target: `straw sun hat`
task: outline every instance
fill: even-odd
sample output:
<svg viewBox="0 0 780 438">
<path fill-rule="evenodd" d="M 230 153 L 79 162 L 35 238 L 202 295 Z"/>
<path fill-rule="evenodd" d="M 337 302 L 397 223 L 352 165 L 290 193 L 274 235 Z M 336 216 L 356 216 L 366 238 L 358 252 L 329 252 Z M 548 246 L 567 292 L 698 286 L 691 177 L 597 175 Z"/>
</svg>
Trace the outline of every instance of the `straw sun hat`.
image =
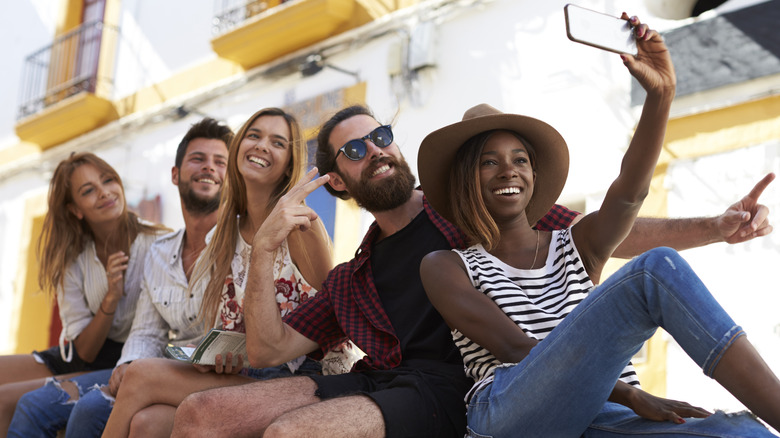
<svg viewBox="0 0 780 438">
<path fill-rule="evenodd" d="M 503 113 L 487 104 L 480 104 L 465 111 L 462 121 L 446 126 L 431 133 L 423 140 L 418 153 L 418 169 L 421 185 L 428 200 L 435 210 L 449 221 L 453 222 L 452 208 L 449 197 L 450 185 L 450 172 L 456 152 L 468 139 L 482 132 L 493 130 L 507 130 L 516 132 L 533 146 L 536 156 L 536 180 L 533 195 L 525 211 L 530 224 L 533 225 L 548 212 L 559 196 L 567 179 L 569 163 L 568 147 L 560 133 L 547 123 L 527 116 Z"/>
</svg>

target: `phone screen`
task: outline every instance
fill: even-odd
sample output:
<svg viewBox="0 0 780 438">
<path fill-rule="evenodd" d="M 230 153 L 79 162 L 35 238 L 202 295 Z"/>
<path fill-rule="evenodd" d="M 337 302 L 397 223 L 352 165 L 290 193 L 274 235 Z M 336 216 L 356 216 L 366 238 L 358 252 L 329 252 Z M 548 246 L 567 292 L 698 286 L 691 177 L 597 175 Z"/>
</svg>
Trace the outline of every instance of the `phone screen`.
<svg viewBox="0 0 780 438">
<path fill-rule="evenodd" d="M 189 361 L 191 356 L 195 349 L 191 347 L 180 347 L 174 346 L 169 344 L 166 348 L 166 354 L 170 357 L 174 359 L 185 361 Z"/>
<path fill-rule="evenodd" d="M 627 20 L 587 9 L 568 3 L 564 8 L 568 36 L 570 40 L 602 49 L 618 53 L 624 53 L 633 55 L 637 54 L 636 42 L 632 28 Z"/>
</svg>

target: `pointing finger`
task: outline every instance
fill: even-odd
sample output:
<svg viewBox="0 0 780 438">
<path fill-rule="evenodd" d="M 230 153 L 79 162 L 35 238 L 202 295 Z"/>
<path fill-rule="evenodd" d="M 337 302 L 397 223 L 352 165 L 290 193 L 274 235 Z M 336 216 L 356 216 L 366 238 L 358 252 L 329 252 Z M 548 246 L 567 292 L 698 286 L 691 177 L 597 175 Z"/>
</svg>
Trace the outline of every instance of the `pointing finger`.
<svg viewBox="0 0 780 438">
<path fill-rule="evenodd" d="M 775 178 L 775 173 L 769 173 L 757 183 L 751 191 L 747 196 L 752 199 L 757 200 L 768 186 Z"/>
</svg>

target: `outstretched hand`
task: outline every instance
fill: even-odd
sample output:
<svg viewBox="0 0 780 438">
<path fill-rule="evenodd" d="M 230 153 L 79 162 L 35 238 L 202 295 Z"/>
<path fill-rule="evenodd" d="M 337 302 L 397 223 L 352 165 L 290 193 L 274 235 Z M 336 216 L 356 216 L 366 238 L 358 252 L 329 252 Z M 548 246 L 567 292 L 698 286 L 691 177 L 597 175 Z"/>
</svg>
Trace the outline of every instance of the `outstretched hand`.
<svg viewBox="0 0 780 438">
<path fill-rule="evenodd" d="M 674 92 L 676 85 L 676 77 L 670 54 L 661 35 L 656 31 L 649 28 L 647 24 L 643 24 L 636 16 L 630 17 L 624 11 L 621 18 L 628 20 L 633 27 L 638 51 L 636 56 L 625 54 L 620 55 L 629 71 L 647 92 Z"/>
<path fill-rule="evenodd" d="M 750 193 L 737 202 L 728 207 L 724 213 L 717 218 L 718 229 L 724 241 L 730 244 L 745 242 L 754 238 L 769 234 L 773 229 L 768 220 L 769 210 L 766 206 L 758 203 L 759 198 L 763 192 L 775 178 L 775 173 L 769 173 L 756 184 Z"/>
<path fill-rule="evenodd" d="M 711 413 L 699 407 L 693 406 L 685 402 L 661 398 L 640 390 L 636 392 L 636 396 L 633 400 L 630 407 L 638 416 L 655 421 L 668 421 L 679 424 L 685 423 L 684 417 L 705 418 L 711 415 Z"/>
<path fill-rule="evenodd" d="M 272 211 L 255 234 L 253 244 L 266 251 L 271 252 L 278 248 L 281 244 L 294 229 L 305 231 L 312 227 L 312 222 L 318 219 L 317 213 L 312 209 L 304 204 L 305 198 L 315 190 L 329 181 L 329 175 L 313 178 L 317 173 L 316 167 L 311 170 L 279 200 Z"/>
</svg>

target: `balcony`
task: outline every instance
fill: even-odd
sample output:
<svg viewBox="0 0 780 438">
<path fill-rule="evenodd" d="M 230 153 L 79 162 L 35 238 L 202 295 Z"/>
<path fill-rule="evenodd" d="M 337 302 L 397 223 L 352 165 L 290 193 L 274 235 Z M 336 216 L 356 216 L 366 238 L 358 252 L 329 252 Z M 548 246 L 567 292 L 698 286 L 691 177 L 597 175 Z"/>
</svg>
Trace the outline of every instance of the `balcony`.
<svg viewBox="0 0 780 438">
<path fill-rule="evenodd" d="M 321 41 L 327 38 L 367 23 L 395 10 L 411 0 L 268 0 L 264 1 L 250 0 L 217 0 L 213 31 L 216 36 L 211 41 L 213 50 L 221 57 L 237 63 L 246 69 L 269 62 L 277 58 Z"/>
<path fill-rule="evenodd" d="M 112 93 L 114 55 L 118 34 L 117 29 L 102 22 L 92 22 L 83 25 L 59 37 L 49 46 L 43 48 L 27 57 L 23 70 L 17 116 L 16 132 L 21 140 L 37 144 L 44 149 L 71 139 L 118 118 L 114 105 L 108 98 Z"/>
</svg>

